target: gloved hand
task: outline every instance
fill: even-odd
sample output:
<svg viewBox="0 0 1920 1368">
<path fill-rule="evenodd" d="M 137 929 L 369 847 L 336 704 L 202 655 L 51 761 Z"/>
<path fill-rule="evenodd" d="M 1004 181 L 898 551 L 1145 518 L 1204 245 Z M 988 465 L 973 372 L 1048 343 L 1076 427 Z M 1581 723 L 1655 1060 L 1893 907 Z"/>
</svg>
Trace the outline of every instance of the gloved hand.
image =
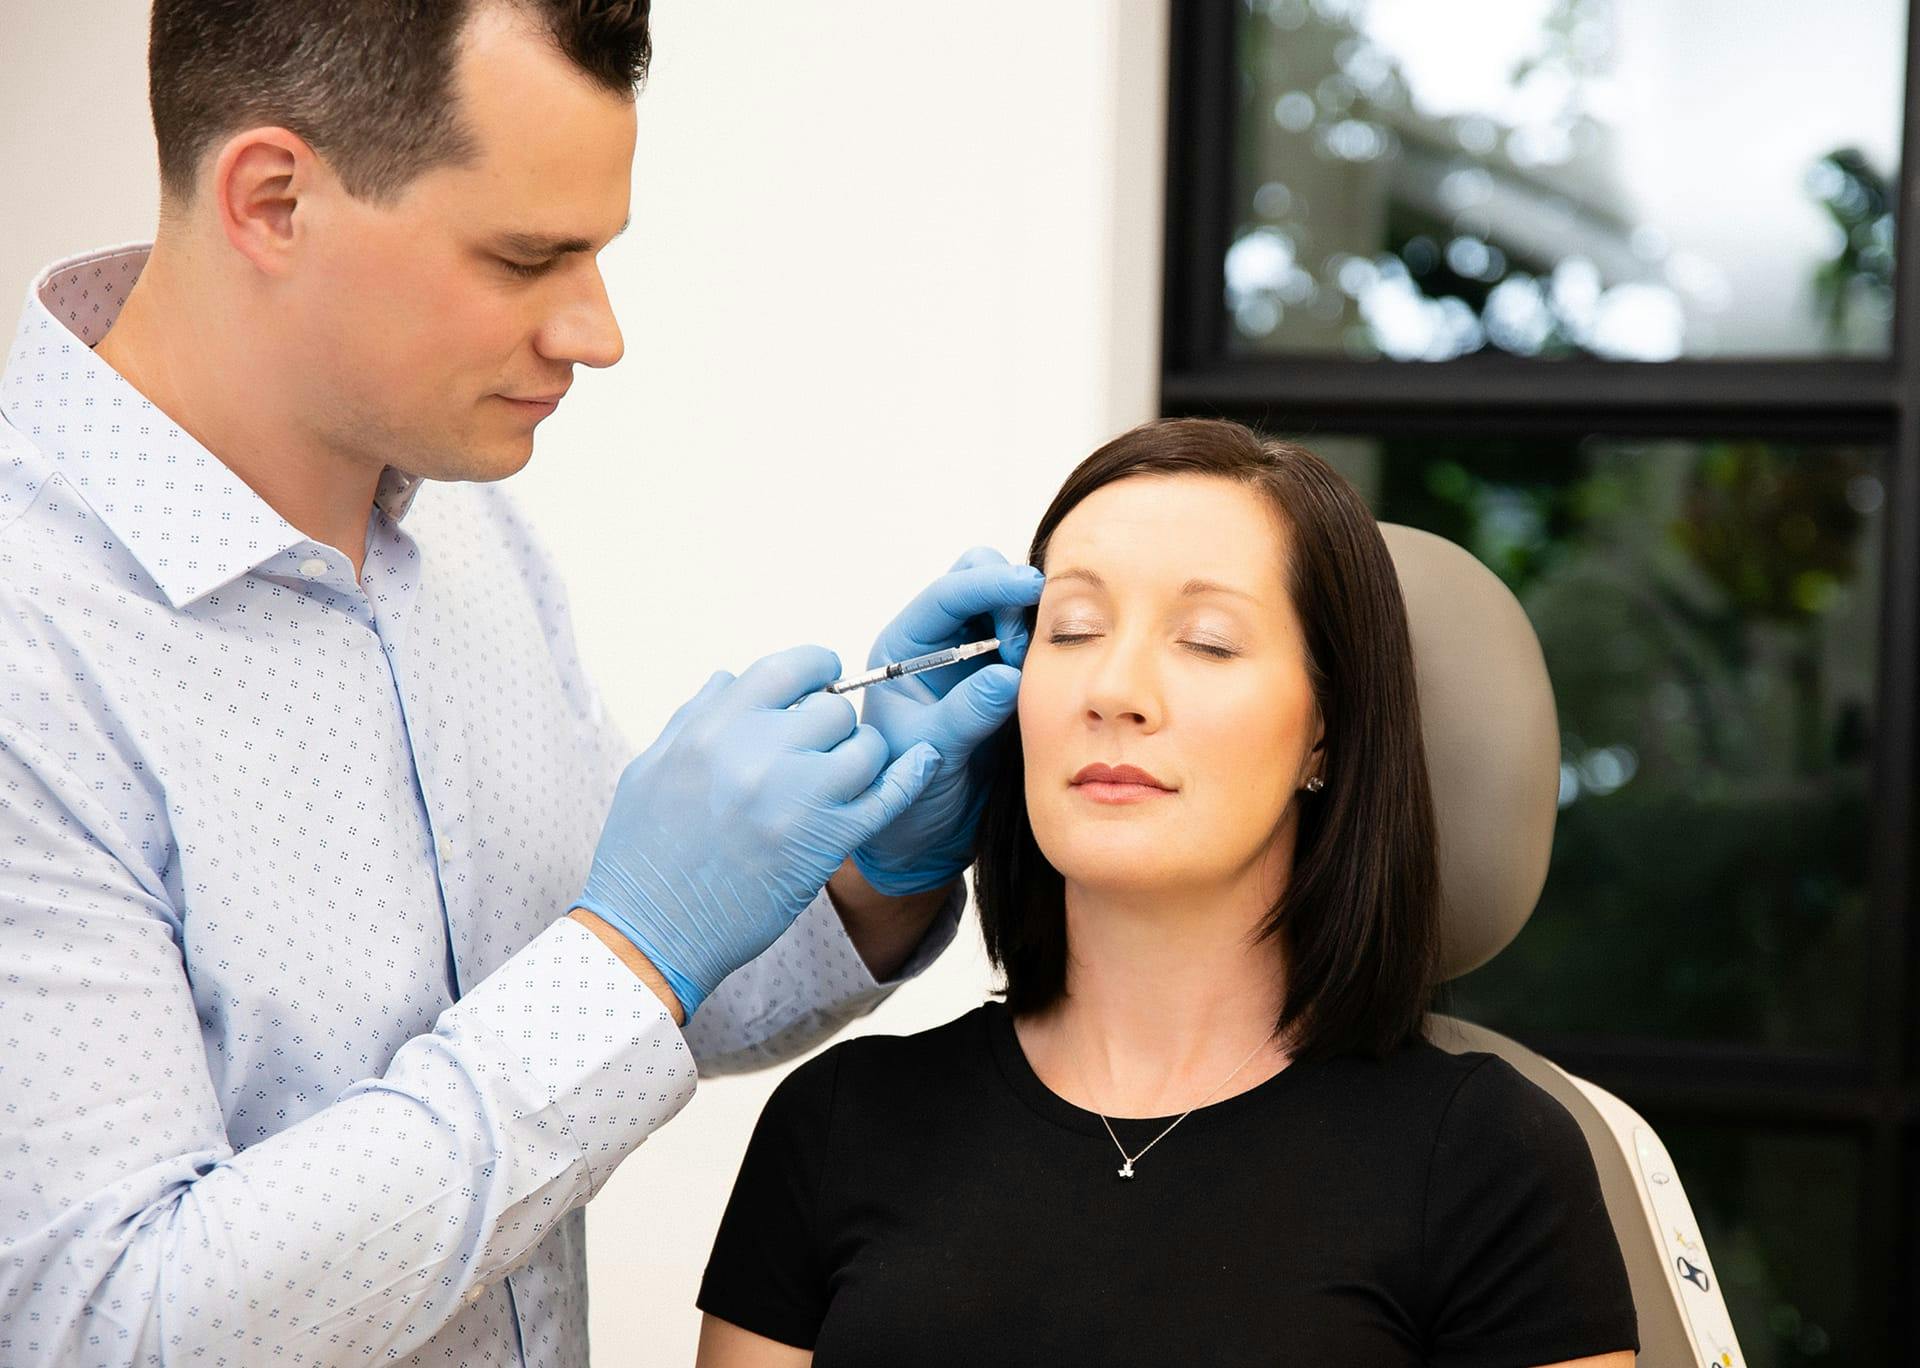
<svg viewBox="0 0 1920 1368">
<path fill-rule="evenodd" d="M 625 768 L 578 905 L 612 925 L 654 964 L 689 1016 L 730 972 L 757 956 L 786 929 L 855 847 L 898 817 L 923 789 L 938 758 L 927 744 L 905 746 L 891 762 L 887 742 L 871 727 L 857 725 L 850 701 L 816 691 L 840 675 L 838 657 L 823 648 L 805 645 L 761 659 L 736 678 L 721 671 L 673 715 L 657 740 Z"/>
<path fill-rule="evenodd" d="M 990 548 L 975 548 L 913 600 L 879 636 L 868 661 L 870 667 L 993 636 L 1000 638 L 1000 664 L 983 657 L 946 668 L 877 684 L 865 690 L 863 721 L 885 736 L 891 756 L 904 757 L 917 747 L 931 745 L 939 759 L 923 793 L 904 813 L 853 853 L 857 868 L 878 892 L 896 896 L 939 889 L 957 878 L 971 861 L 974 837 L 987 788 L 981 745 L 1012 717 L 1028 640 L 1025 609 L 1038 602 L 1045 578 L 1036 568 L 1012 565 Z"/>
</svg>

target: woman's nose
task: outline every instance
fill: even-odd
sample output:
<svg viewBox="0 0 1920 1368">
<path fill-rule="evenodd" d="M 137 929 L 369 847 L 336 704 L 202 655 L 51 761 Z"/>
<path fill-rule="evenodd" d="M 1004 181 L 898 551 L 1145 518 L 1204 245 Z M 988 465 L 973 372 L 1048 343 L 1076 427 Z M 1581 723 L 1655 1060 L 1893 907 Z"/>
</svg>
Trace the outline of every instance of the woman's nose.
<svg viewBox="0 0 1920 1368">
<path fill-rule="evenodd" d="M 1150 650 L 1142 644 L 1116 641 L 1096 660 L 1088 680 L 1085 699 L 1088 721 L 1132 726 L 1150 730 L 1159 726 L 1162 713 L 1157 675 L 1150 657 Z"/>
</svg>

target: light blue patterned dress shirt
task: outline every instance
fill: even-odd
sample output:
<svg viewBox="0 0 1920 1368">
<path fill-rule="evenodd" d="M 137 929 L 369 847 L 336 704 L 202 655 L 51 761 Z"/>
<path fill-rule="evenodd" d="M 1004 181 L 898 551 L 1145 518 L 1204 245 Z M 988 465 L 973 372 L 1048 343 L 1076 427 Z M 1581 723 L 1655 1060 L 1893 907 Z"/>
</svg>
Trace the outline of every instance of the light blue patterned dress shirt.
<svg viewBox="0 0 1920 1368">
<path fill-rule="evenodd" d="M 0 390 L 0 1364 L 585 1364 L 588 1355 L 582 1204 L 692 1094 L 697 1073 L 767 1064 L 810 1045 L 883 998 L 822 896 L 769 953 L 725 982 L 682 1036 L 658 1001 L 565 911 L 580 888 L 628 746 L 605 714 L 578 661 L 562 589 L 525 521 L 498 486 L 430 484 L 387 470 L 370 522 L 361 583 L 342 552 L 304 537 L 90 350 L 111 325 L 148 252 L 136 245 L 59 262 L 34 282 Z M 956 896 L 902 975 L 916 973 L 954 934 Z"/>
</svg>

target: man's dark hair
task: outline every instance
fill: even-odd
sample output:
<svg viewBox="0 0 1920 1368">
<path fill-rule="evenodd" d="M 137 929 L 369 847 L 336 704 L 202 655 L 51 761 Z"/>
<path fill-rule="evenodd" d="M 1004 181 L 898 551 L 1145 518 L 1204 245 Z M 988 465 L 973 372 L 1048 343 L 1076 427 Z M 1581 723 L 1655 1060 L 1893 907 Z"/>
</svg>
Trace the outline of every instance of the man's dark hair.
<svg viewBox="0 0 1920 1368">
<path fill-rule="evenodd" d="M 1287 588 L 1304 633 L 1309 678 L 1324 727 L 1323 792 L 1301 795 L 1294 860 L 1287 886 L 1261 927 L 1261 939 L 1284 947 L 1286 997 L 1277 1026 L 1297 1058 L 1386 1053 L 1416 1038 L 1434 992 L 1438 947 L 1437 843 L 1405 606 L 1395 569 L 1373 517 L 1355 489 L 1319 457 L 1297 445 L 1263 439 L 1240 424 L 1213 420 L 1170 420 L 1145 424 L 1101 447 L 1072 472 L 1038 524 L 1028 559 L 1043 570 L 1051 536 L 1068 513 L 1096 489 L 1128 477 L 1198 475 L 1236 482 L 1264 497 L 1288 532 Z M 1041 1010 L 1065 994 L 1068 954 L 1063 880 L 1037 847 L 1026 807 L 1023 754 L 1016 724 L 1003 734 L 977 838 L 975 892 L 988 955 L 1005 977 L 1007 1006 L 1018 1015 Z"/>
<path fill-rule="evenodd" d="M 648 0 L 153 0 L 149 49 L 150 96 L 163 188 L 181 201 L 190 200 L 195 168 L 216 140 L 248 127 L 274 125 L 294 131 L 326 158 L 351 194 L 374 201 L 390 200 L 424 170 L 470 157 L 475 149 L 454 105 L 455 44 L 470 14 L 480 5 L 501 3 L 543 26 L 559 50 L 590 79 L 608 91 L 631 93 L 644 78 L 651 55 Z"/>
</svg>

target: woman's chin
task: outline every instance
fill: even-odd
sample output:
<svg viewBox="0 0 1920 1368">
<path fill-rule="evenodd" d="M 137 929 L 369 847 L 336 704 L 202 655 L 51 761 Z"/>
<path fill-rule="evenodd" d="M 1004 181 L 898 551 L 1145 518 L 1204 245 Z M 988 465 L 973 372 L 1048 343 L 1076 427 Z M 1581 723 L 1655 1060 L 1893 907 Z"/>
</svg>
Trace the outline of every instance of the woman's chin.
<svg viewBox="0 0 1920 1368">
<path fill-rule="evenodd" d="M 1134 895 L 1190 888 L 1197 874 L 1189 861 L 1169 849 L 1136 839 L 1129 841 L 1076 839 L 1055 850 L 1043 844 L 1043 852 L 1066 881 L 1084 890 Z"/>
</svg>

